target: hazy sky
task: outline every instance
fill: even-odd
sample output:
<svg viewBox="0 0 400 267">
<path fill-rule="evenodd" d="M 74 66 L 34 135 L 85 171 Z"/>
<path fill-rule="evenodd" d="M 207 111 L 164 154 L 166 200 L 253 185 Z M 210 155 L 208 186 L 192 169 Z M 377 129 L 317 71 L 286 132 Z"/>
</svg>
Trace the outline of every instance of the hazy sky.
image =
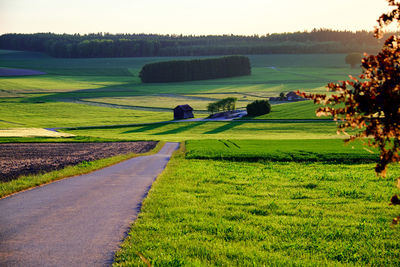
<svg viewBox="0 0 400 267">
<path fill-rule="evenodd" d="M 26 33 L 45 32 L 68 33 L 90 33 L 97 32 L 126 33 L 191 34 L 197 35 L 210 34 L 241 34 L 246 35 L 309 30 L 316 28 L 326 28 L 344 30 L 373 30 L 379 15 L 389 10 L 385 0 L 278 0 L 139 0 L 0 0 L 0 34 L 7 33 Z"/>
</svg>

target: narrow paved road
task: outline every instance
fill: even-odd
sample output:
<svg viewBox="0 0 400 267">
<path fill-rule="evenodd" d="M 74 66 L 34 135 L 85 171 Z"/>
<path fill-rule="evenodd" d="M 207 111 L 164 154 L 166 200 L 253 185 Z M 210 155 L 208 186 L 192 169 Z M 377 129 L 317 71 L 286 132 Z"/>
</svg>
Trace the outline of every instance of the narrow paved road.
<svg viewBox="0 0 400 267">
<path fill-rule="evenodd" d="M 179 147 L 179 143 L 167 143 L 157 154 L 134 158 L 113 166 L 85 175 L 78 176 L 62 180 L 40 187 L 13 195 L 0 201 L 0 266 L 106 266 L 112 263 L 113 256 L 129 229 L 130 225 L 138 215 L 141 203 L 155 178 L 162 172 L 170 158 L 171 154 Z"/>
</svg>

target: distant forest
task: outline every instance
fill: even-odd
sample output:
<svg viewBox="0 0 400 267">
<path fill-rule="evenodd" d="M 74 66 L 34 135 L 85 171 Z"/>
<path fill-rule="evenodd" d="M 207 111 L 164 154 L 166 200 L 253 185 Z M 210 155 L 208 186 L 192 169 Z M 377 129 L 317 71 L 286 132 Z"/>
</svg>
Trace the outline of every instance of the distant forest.
<svg viewBox="0 0 400 267">
<path fill-rule="evenodd" d="M 44 52 L 53 57 L 78 58 L 107 57 L 139 57 L 162 56 L 208 56 L 212 55 L 263 54 L 337 53 L 362 52 L 373 53 L 380 49 L 381 45 L 373 36 L 372 32 L 362 31 L 355 32 L 320 29 L 309 32 L 303 32 L 272 34 L 261 36 L 216 35 L 202 36 L 167 35 L 141 34 L 113 34 L 103 33 L 79 35 L 46 33 L 26 34 L 5 34 L 0 36 L 0 49 L 5 49 Z"/>
<path fill-rule="evenodd" d="M 250 58 L 243 56 L 228 56 L 226 57 L 216 58 L 198 59 L 192 60 L 166 61 L 146 64 L 142 68 L 139 75 L 143 83 L 177 82 L 213 79 L 238 76 L 249 75 L 251 74 Z"/>
</svg>

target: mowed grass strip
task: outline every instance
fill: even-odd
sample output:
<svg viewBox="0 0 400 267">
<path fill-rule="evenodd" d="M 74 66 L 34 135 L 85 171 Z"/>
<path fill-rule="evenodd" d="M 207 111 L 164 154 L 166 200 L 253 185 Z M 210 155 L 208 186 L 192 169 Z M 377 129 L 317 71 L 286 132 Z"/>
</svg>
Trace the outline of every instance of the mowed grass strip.
<svg viewBox="0 0 400 267">
<path fill-rule="evenodd" d="M 30 175 L 22 176 L 17 179 L 12 180 L 7 182 L 0 182 L 0 199 L 14 193 L 31 188 L 52 182 L 58 180 L 65 178 L 89 173 L 112 165 L 116 164 L 134 157 L 148 155 L 156 153 L 162 148 L 165 142 L 159 142 L 154 149 L 148 152 L 140 154 L 134 153 L 125 154 L 97 160 L 88 162 L 86 161 L 73 166 L 68 166 L 62 169 L 34 175 Z"/>
<path fill-rule="evenodd" d="M 154 266 L 352 266 L 357 265 L 396 266 L 400 264 L 399 230 L 390 226 L 393 217 L 399 214 L 399 209 L 388 205 L 390 196 L 395 192 L 394 179 L 400 175 L 400 169 L 398 165 L 391 168 L 387 179 L 377 178 L 373 171 L 374 164 L 342 164 L 279 162 L 240 162 L 186 159 L 182 151 L 169 163 L 165 172 L 157 179 L 144 202 L 141 212 L 121 250 L 116 254 L 114 266 L 146 266 L 141 258 L 145 258 Z"/>
<path fill-rule="evenodd" d="M 357 162 L 373 162 L 378 160 L 379 156 L 377 152 L 368 148 L 367 152 L 360 142 L 353 142 L 345 145 L 343 140 L 335 139 L 285 140 L 230 140 L 190 140 L 186 141 L 186 158 L 191 159 L 218 159 L 242 161 L 286 161 L 313 162 L 317 161 L 324 162 L 352 163 Z"/>
</svg>

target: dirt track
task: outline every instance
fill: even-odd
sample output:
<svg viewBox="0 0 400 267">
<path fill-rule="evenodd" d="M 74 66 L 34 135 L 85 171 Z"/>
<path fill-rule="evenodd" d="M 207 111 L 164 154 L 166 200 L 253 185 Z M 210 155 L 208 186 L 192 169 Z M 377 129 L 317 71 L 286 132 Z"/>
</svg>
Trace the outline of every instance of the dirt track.
<svg viewBox="0 0 400 267">
<path fill-rule="evenodd" d="M 23 175 L 34 174 L 64 168 L 65 166 L 78 164 L 84 161 L 91 161 L 121 154 L 134 153 L 144 153 L 154 148 L 157 142 L 115 142 L 113 143 L 10 143 L 0 144 L 0 181 L 9 181 Z"/>
</svg>

